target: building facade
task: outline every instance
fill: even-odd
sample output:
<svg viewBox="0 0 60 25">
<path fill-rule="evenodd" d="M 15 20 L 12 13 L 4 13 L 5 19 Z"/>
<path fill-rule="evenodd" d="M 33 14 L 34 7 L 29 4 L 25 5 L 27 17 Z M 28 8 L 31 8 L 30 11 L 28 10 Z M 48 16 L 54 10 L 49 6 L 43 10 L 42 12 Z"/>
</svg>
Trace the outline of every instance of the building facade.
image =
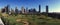
<svg viewBox="0 0 60 25">
<path fill-rule="evenodd" d="M 46 5 L 46 13 L 48 13 L 48 5 Z"/>
<path fill-rule="evenodd" d="M 21 7 L 21 12 L 24 13 L 25 13 L 25 8 L 23 7 Z"/>
<path fill-rule="evenodd" d="M 18 14 L 18 10 L 16 6 L 15 11 L 15 13 Z"/>
<path fill-rule="evenodd" d="M 39 13 L 41 13 L 41 5 L 39 5 Z"/>
<path fill-rule="evenodd" d="M 6 13 L 9 14 L 10 9 L 9 11 L 9 5 L 8 5 L 4 7 Z"/>
</svg>

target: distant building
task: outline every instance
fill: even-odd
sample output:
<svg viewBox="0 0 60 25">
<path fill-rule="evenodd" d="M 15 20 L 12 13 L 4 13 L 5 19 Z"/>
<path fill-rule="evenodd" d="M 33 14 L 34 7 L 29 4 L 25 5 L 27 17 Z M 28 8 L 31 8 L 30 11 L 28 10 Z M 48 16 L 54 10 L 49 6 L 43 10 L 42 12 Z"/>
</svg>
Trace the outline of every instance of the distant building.
<svg viewBox="0 0 60 25">
<path fill-rule="evenodd" d="M 39 13 L 41 13 L 41 6 L 39 4 Z"/>
<path fill-rule="evenodd" d="M 22 12 L 23 11 L 19 10 L 19 14 L 22 14 Z"/>
<path fill-rule="evenodd" d="M 9 9 L 9 5 L 8 5 L 6 6 L 3 8 L 2 7 L 2 11 L 1 9 L 2 13 L 7 13 L 8 15 L 10 10 Z"/>
<path fill-rule="evenodd" d="M 4 7 L 6 13 L 8 14 L 10 10 L 9 9 L 9 5 L 8 5 Z"/>
<path fill-rule="evenodd" d="M 46 6 L 46 13 L 48 13 L 48 6 Z"/>
<path fill-rule="evenodd" d="M 18 14 L 18 10 L 16 6 L 15 11 L 15 13 Z"/>
<path fill-rule="evenodd" d="M 33 13 L 36 13 L 36 9 L 34 7 L 33 9 Z"/>
<path fill-rule="evenodd" d="M 29 12 L 27 7 L 25 10 L 26 15 L 28 12 Z"/>
<path fill-rule="evenodd" d="M 21 12 L 24 13 L 25 13 L 25 8 L 23 7 L 21 7 Z"/>
<path fill-rule="evenodd" d="M 1 13 L 4 13 L 5 11 L 5 9 L 3 7 L 1 10 Z"/>
<path fill-rule="evenodd" d="M 11 14 L 15 13 L 14 12 L 14 11 L 11 7 Z"/>
<path fill-rule="evenodd" d="M 30 9 L 29 8 L 29 13 L 34 13 L 32 14 L 36 13 L 36 9 L 34 8 Z"/>
</svg>

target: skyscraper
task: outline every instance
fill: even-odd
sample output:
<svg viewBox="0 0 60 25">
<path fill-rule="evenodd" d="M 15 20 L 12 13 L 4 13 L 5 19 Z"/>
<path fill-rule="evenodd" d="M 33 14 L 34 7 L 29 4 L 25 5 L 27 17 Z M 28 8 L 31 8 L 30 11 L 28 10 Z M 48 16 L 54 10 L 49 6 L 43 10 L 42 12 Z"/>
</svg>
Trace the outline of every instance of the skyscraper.
<svg viewBox="0 0 60 25">
<path fill-rule="evenodd" d="M 14 12 L 14 11 L 11 7 L 11 14 L 15 13 Z"/>
<path fill-rule="evenodd" d="M 39 13 L 41 13 L 41 6 L 39 4 Z"/>
<path fill-rule="evenodd" d="M 36 9 L 35 8 L 31 8 L 30 10 L 29 8 L 29 13 L 31 13 L 35 14 L 36 13 Z"/>
<path fill-rule="evenodd" d="M 46 5 L 46 14 L 48 14 L 48 5 Z"/>
<path fill-rule="evenodd" d="M 9 6 L 8 4 L 5 8 L 5 11 L 8 15 L 9 11 Z"/>
<path fill-rule="evenodd" d="M 26 15 L 28 12 L 28 6 L 25 10 Z"/>
<path fill-rule="evenodd" d="M 25 9 L 26 8 L 22 7 L 21 8 L 22 13 L 25 13 Z"/>
<path fill-rule="evenodd" d="M 15 11 L 15 13 L 18 14 L 18 10 L 16 6 Z"/>
</svg>

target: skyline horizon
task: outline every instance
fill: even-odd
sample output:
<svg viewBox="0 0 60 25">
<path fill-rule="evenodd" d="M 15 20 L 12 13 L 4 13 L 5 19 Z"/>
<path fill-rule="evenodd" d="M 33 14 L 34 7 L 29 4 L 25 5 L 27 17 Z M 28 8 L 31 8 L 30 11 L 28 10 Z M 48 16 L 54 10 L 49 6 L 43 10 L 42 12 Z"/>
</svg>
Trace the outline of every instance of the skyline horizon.
<svg viewBox="0 0 60 25">
<path fill-rule="evenodd" d="M 49 8 L 49 12 L 60 12 L 60 0 L 0 0 L 0 9 L 7 5 L 10 5 L 10 8 L 15 9 L 16 5 L 18 9 L 21 10 L 21 7 L 24 6 L 24 8 L 28 7 L 28 9 L 35 8 L 38 12 L 39 8 L 39 5 L 41 5 L 41 12 L 45 12 L 46 6 L 47 4 Z"/>
<path fill-rule="evenodd" d="M 44 7 L 48 6 L 48 12 L 51 13 L 60 13 L 60 12 L 49 12 L 49 6 L 47 5 Z M 29 7 L 20 6 L 23 7 L 24 7 L 24 9 L 28 8 Z M 19 10 L 17 6 L 15 8 L 17 7 L 17 8 L 20 12 L 21 9 L 20 7 L 20 10 Z M 12 8 L 10 8 L 10 10 L 13 9 L 14 11 L 16 10 Z M 7 5 L 3 7 L 4 8 L 8 5 L 7 3 Z M 29 8 L 31 9 L 35 9 L 36 8 Z M 39 8 L 39 7 L 38 5 L 38 10 Z M 39 10 L 38 11 L 36 10 L 38 13 Z M 46 11 L 47 10 L 43 11 L 46 12 Z M 10 7 L 10 5 L 8 6 Z M 40 6 L 41 6 L 41 5 L 40 4 Z M 1 8 L 1 9 L 2 9 L 3 8 Z M 45 7 L 45 9 L 46 9 L 46 8 Z M 28 10 L 29 10 L 30 9 L 28 9 Z M 42 11 L 41 12 L 42 14 Z"/>
</svg>

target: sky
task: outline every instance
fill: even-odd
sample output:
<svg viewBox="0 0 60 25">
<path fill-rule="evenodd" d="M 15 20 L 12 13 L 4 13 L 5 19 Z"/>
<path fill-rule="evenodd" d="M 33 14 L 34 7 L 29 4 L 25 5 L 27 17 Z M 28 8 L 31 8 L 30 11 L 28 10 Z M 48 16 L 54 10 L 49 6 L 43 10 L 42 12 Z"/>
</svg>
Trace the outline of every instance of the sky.
<svg viewBox="0 0 60 25">
<path fill-rule="evenodd" d="M 10 8 L 15 9 L 16 6 L 20 11 L 22 6 L 25 8 L 29 7 L 28 8 L 28 9 L 35 8 L 38 12 L 39 8 L 39 5 L 41 5 L 41 12 L 45 12 L 46 6 L 47 4 L 49 8 L 49 12 L 60 12 L 60 0 L 0 0 L 0 9 L 5 7 L 6 5 L 10 5 Z"/>
</svg>

